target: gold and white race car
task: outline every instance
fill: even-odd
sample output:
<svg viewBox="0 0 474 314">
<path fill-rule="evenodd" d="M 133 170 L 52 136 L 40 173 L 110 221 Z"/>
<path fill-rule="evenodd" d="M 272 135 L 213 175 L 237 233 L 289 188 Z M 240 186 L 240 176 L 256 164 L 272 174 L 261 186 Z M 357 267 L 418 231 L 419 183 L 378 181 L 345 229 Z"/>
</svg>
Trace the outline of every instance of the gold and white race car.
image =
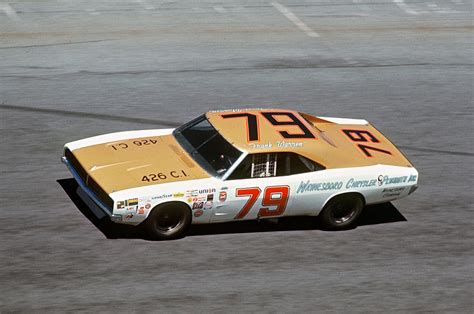
<svg viewBox="0 0 474 314">
<path fill-rule="evenodd" d="M 237 110 L 210 111 L 175 129 L 162 129 L 122 132 L 103 135 L 66 143 L 62 160 L 67 166 L 80 186 L 79 195 L 99 218 L 108 215 L 113 222 L 142 226 L 151 238 L 168 239 L 182 236 L 190 225 L 244 220 L 276 218 L 286 216 L 318 216 L 321 223 L 328 229 L 346 229 L 354 225 L 365 205 L 387 202 L 407 196 L 417 189 L 418 172 L 401 152 L 384 136 L 366 120 L 319 117 L 291 110 L 275 109 L 243 109 Z"/>
</svg>

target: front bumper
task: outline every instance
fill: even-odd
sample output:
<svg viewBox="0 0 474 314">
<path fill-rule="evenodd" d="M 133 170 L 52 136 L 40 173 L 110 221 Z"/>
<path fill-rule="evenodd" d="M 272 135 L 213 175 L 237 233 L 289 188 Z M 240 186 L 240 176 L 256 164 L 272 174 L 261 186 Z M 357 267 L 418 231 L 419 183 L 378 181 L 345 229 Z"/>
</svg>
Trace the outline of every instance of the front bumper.
<svg viewBox="0 0 474 314">
<path fill-rule="evenodd" d="M 122 222 L 122 215 L 113 215 L 113 209 L 108 206 L 98 198 L 96 194 L 88 187 L 78 173 L 64 155 L 61 160 L 68 168 L 71 173 L 81 189 L 82 193 L 78 192 L 79 197 L 86 203 L 98 218 L 102 218 L 106 215 L 114 222 Z"/>
</svg>

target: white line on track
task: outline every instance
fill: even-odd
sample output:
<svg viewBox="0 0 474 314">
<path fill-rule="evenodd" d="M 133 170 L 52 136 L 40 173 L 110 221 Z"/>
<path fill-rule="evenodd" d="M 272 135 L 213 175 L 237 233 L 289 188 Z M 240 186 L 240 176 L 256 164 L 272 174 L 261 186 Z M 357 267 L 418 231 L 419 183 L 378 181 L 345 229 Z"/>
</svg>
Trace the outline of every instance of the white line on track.
<svg viewBox="0 0 474 314">
<path fill-rule="evenodd" d="M 427 5 L 433 12 L 438 13 L 445 14 L 462 13 L 460 12 L 447 7 L 441 7 L 435 3 L 428 3 Z"/>
<path fill-rule="evenodd" d="M 293 13 L 287 8 L 279 3 L 277 2 L 272 2 L 271 4 L 281 13 L 288 19 L 292 22 L 302 31 L 307 35 L 314 38 L 320 37 L 320 35 L 314 31 L 302 21 Z"/>
<path fill-rule="evenodd" d="M 102 14 L 100 12 L 96 12 L 96 10 L 92 8 L 87 9 L 85 11 L 89 13 L 91 15 L 98 15 Z"/>
<path fill-rule="evenodd" d="M 418 15 L 420 13 L 414 10 L 406 4 L 404 0 L 393 0 L 393 1 L 397 6 L 408 14 L 414 15 Z"/>
<path fill-rule="evenodd" d="M 227 11 L 224 7 L 218 6 L 212 8 L 214 9 L 214 10 L 219 13 L 226 13 Z"/>
<path fill-rule="evenodd" d="M 368 12 L 373 10 L 368 6 L 369 5 L 363 3 L 364 0 L 352 0 L 353 3 L 358 5 L 358 7 L 362 9 L 362 10 Z"/>
<path fill-rule="evenodd" d="M 135 0 L 134 2 L 138 3 L 138 4 L 142 5 L 142 7 L 146 10 L 154 10 L 155 8 L 154 6 L 147 1 L 145 0 Z"/>
<path fill-rule="evenodd" d="M 0 3 L 0 10 L 5 12 L 4 13 L 8 16 L 7 17 L 14 21 L 19 21 L 21 20 L 14 9 L 7 3 Z"/>
</svg>

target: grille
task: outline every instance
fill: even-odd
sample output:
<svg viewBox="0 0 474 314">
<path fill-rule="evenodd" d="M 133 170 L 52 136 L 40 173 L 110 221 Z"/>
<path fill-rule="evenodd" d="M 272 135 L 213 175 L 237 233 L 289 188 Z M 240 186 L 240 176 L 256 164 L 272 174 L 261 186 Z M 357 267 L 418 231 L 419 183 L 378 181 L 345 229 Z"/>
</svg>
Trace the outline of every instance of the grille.
<svg viewBox="0 0 474 314">
<path fill-rule="evenodd" d="M 113 201 L 108 195 L 95 180 L 91 177 L 89 177 L 86 171 L 74 155 L 69 149 L 65 149 L 65 156 L 71 166 L 79 176 L 82 181 L 93 193 L 108 209 L 112 211 L 113 207 Z"/>
</svg>

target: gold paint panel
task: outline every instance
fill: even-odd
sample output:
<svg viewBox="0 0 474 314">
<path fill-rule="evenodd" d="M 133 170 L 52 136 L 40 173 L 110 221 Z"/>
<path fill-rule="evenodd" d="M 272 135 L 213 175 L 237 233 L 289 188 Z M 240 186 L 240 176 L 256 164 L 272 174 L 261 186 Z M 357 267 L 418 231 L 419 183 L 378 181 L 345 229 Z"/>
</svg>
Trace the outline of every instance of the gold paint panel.
<svg viewBox="0 0 474 314">
<path fill-rule="evenodd" d="M 410 163 L 391 142 L 370 124 L 366 125 L 337 124 L 311 115 L 290 110 L 278 109 L 242 109 L 244 110 L 207 112 L 207 117 L 210 122 L 228 141 L 241 150 L 251 153 L 280 152 L 290 151 L 300 154 L 321 164 L 328 168 L 338 168 L 367 166 L 379 164 L 410 167 Z M 260 112 L 287 112 L 293 114 L 315 135 L 316 139 L 284 139 L 279 131 L 285 131 L 291 134 L 302 134 L 302 130 L 297 126 L 289 125 L 272 125 Z M 259 135 L 259 142 L 248 142 L 248 133 L 247 118 L 243 117 L 223 119 L 221 115 L 229 113 L 248 113 L 257 115 Z M 342 131 L 345 129 L 367 131 L 374 135 L 379 142 L 354 142 Z M 391 155 L 372 150 L 369 151 L 372 157 L 367 157 L 357 145 L 362 144 L 379 149 L 390 151 Z"/>
<path fill-rule="evenodd" d="M 116 191 L 143 186 L 197 179 L 206 178 L 210 175 L 193 161 L 174 139 L 173 135 L 146 137 L 99 144 L 81 148 L 72 152 L 89 175 L 109 194 Z"/>
</svg>

